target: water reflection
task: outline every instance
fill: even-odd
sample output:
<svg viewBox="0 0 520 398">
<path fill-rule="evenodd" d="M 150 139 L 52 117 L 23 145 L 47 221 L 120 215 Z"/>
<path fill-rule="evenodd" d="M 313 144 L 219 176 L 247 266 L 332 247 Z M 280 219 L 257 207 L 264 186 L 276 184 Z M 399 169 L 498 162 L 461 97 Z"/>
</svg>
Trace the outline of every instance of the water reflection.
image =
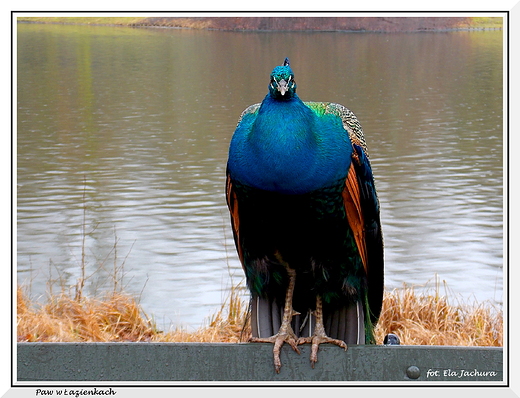
<svg viewBox="0 0 520 398">
<path fill-rule="evenodd" d="M 235 283 L 243 277 L 235 254 L 223 192 L 227 148 L 238 117 L 247 105 L 261 101 L 266 92 L 267 76 L 273 65 L 289 56 L 296 74 L 299 93 L 304 100 L 335 101 L 350 107 L 359 117 L 366 133 L 382 208 L 388 288 L 401 287 L 403 282 L 423 284 L 437 273 L 456 293 L 481 300 L 502 300 L 503 223 L 502 92 L 502 32 L 470 32 L 403 34 L 296 33 L 245 33 L 18 24 L 17 225 L 19 281 L 31 281 L 33 296 L 43 295 L 49 278 L 72 286 L 79 276 L 83 214 L 86 209 L 87 274 L 94 273 L 86 287 L 92 292 L 111 279 L 114 267 L 123 270 L 126 289 L 140 297 L 145 310 L 161 324 L 197 326 L 220 305 L 233 274 Z"/>
</svg>

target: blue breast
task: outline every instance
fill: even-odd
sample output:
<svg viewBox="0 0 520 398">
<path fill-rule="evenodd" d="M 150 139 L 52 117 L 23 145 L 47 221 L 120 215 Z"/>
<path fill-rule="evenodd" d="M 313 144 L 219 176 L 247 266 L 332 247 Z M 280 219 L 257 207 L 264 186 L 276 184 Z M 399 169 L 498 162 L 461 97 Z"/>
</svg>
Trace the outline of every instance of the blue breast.
<svg viewBox="0 0 520 398">
<path fill-rule="evenodd" d="M 288 101 L 275 101 L 268 95 L 264 100 L 258 112 L 244 115 L 235 132 L 230 144 L 228 167 L 231 178 L 245 184 L 259 189 L 287 194 L 302 194 L 333 185 L 342 179 L 346 178 L 351 161 L 352 145 L 339 117 L 332 115 L 317 115 L 296 96 Z"/>
</svg>

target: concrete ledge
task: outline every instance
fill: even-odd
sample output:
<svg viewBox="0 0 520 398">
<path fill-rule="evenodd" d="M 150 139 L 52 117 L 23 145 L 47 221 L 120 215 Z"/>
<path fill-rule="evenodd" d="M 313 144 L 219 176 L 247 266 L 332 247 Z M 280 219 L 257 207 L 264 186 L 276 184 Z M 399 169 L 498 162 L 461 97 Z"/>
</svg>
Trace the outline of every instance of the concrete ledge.
<svg viewBox="0 0 520 398">
<path fill-rule="evenodd" d="M 413 383 L 419 381 L 486 381 L 503 382 L 503 349 L 492 347 L 398 346 L 349 346 L 347 352 L 336 346 L 325 344 L 320 347 L 317 366 L 313 370 L 309 364 L 310 345 L 300 345 L 301 355 L 296 354 L 287 344 L 282 349 L 281 355 L 282 367 L 280 374 L 274 373 L 271 344 L 181 343 L 17 343 L 17 380 L 21 382 L 60 381 L 396 381 Z"/>
</svg>

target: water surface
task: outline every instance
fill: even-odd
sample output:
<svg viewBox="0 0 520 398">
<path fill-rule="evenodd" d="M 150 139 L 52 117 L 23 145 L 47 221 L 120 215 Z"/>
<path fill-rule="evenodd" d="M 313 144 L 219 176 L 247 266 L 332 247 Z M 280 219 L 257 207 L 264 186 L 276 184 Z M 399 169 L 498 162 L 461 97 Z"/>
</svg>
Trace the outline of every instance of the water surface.
<svg viewBox="0 0 520 398">
<path fill-rule="evenodd" d="M 82 250 L 87 276 L 85 293 L 94 294 L 114 288 L 113 277 L 117 272 L 125 290 L 139 297 L 144 310 L 162 327 L 176 326 L 197 327 L 219 307 L 232 283 L 237 283 L 244 277 L 234 249 L 224 194 L 227 148 L 241 110 L 264 99 L 271 69 L 289 56 L 302 100 L 339 102 L 355 112 L 364 127 L 380 200 L 385 247 L 387 289 L 433 281 L 436 275 L 447 283 L 456 298 L 502 303 L 503 285 L 503 163 L 502 32 L 398 33 L 256 33 L 25 24 L 17 25 L 17 259 L 18 281 L 29 287 L 31 296 L 44 298 L 51 285 L 54 292 L 75 285 L 81 274 Z"/>
</svg>

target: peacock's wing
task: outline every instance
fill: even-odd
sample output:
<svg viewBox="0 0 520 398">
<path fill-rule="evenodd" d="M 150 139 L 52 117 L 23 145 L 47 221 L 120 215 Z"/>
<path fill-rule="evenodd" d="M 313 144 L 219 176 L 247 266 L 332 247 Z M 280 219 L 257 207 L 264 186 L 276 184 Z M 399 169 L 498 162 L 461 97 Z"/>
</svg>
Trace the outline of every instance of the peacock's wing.
<svg viewBox="0 0 520 398">
<path fill-rule="evenodd" d="M 261 103 L 259 103 L 251 105 L 244 110 L 239 118 L 239 119 L 237 123 L 237 128 L 242 122 L 242 121 L 246 115 L 256 115 L 260 107 Z"/>
<path fill-rule="evenodd" d="M 347 217 L 355 238 L 356 242 L 367 276 L 367 282 L 368 288 L 367 297 L 370 320 L 373 326 L 377 321 L 381 311 L 384 286 L 384 273 L 383 240 L 380 219 L 379 201 L 377 195 L 366 143 L 361 124 L 353 112 L 340 104 L 321 102 L 306 102 L 306 104 L 318 114 L 332 114 L 341 118 L 343 126 L 348 134 L 353 146 L 352 161 L 343 192 L 343 200 Z"/>
<path fill-rule="evenodd" d="M 236 191 L 229 173 L 229 170 L 226 170 L 226 201 L 230 212 L 232 229 L 237 252 L 243 267 L 245 267 L 244 262 L 243 251 L 241 244 L 239 233 L 240 220 L 239 219 L 239 205 Z M 241 124 L 251 124 L 251 120 L 243 120 L 246 119 L 250 119 L 254 120 L 261 104 L 257 103 L 249 106 L 242 113 L 237 123 L 237 129 L 241 127 Z"/>
<path fill-rule="evenodd" d="M 227 176 L 226 183 L 226 200 L 230 214 L 231 220 L 231 224 L 234 240 L 237 252 L 243 267 L 243 254 L 239 239 L 239 222 L 238 201 L 236 193 L 233 186 L 233 183 L 230 177 L 229 172 L 226 172 Z"/>
<path fill-rule="evenodd" d="M 384 265 L 383 240 L 380 219 L 379 201 L 376 193 L 372 171 L 368 157 L 360 145 L 353 144 L 355 151 L 353 164 L 358 183 L 361 208 L 364 220 L 364 232 L 365 254 L 364 264 L 367 275 L 368 285 L 368 301 L 370 312 L 370 319 L 374 326 L 379 317 L 382 307 L 384 284 Z"/>
<path fill-rule="evenodd" d="M 353 112 L 349 109 L 339 104 L 324 102 L 305 102 L 306 105 L 319 115 L 328 114 L 332 114 L 341 118 L 344 129 L 349 133 L 349 137 L 353 144 L 361 145 L 366 155 L 368 156 L 367 147 L 362 127 L 359 121 Z"/>
<path fill-rule="evenodd" d="M 251 319 L 252 337 L 265 338 L 274 335 L 280 327 L 283 314 L 283 303 L 279 302 L 274 298 L 265 298 L 256 296 L 251 299 Z M 230 214 L 232 231 L 237 252 L 242 266 L 247 275 L 246 266 L 240 231 L 240 214 L 239 209 L 240 205 L 236 187 L 227 169 L 226 190 L 226 201 Z M 237 129 L 246 127 L 250 122 L 249 118 L 255 117 L 261 104 L 257 103 L 250 106 L 244 110 L 239 118 L 237 125 Z"/>
</svg>

